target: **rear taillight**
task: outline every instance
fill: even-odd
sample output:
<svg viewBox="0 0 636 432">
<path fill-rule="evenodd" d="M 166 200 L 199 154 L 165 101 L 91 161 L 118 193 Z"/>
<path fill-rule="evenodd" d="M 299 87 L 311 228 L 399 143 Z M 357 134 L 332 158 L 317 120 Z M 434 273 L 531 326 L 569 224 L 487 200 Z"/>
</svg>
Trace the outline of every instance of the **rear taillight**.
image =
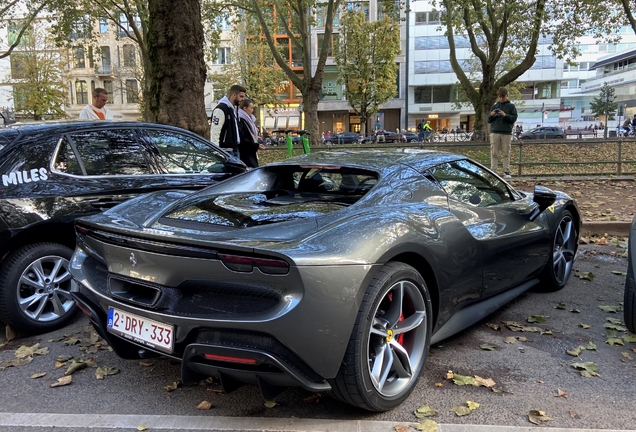
<svg viewBox="0 0 636 432">
<path fill-rule="evenodd" d="M 223 254 L 218 254 L 219 258 L 227 268 L 233 271 L 251 273 L 255 267 L 265 274 L 273 274 L 277 275 L 286 274 L 289 272 L 289 264 L 284 260 L 264 258 L 254 257 Z"/>
<path fill-rule="evenodd" d="M 225 356 L 205 353 L 204 357 L 209 360 L 213 360 L 229 362 L 247 364 L 256 364 L 258 360 L 254 359 L 246 358 L 230 356 Z"/>
<path fill-rule="evenodd" d="M 89 229 L 85 227 L 79 225 L 75 225 L 75 228 L 76 234 L 81 235 L 86 235 L 89 233 Z"/>
</svg>

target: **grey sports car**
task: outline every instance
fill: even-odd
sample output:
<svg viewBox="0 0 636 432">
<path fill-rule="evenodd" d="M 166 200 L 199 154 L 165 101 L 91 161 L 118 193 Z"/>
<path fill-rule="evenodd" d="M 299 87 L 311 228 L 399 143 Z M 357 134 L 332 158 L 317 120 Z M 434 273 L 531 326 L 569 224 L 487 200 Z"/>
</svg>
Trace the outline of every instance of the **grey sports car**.
<svg viewBox="0 0 636 432">
<path fill-rule="evenodd" d="M 425 150 L 399 150 L 393 151 L 319 152 L 264 166 L 197 192 L 163 191 L 133 199 L 108 211 L 76 222 L 78 242 L 70 269 L 79 286 L 73 296 L 99 332 L 122 358 L 138 358 L 162 354 L 182 361 L 182 379 L 185 384 L 216 375 L 227 392 L 245 383 L 257 384 L 267 400 L 288 386 L 301 386 L 312 391 L 327 391 L 342 401 L 372 411 L 386 411 L 406 400 L 424 365 L 429 346 L 473 324 L 533 286 L 543 290 L 561 290 L 569 278 L 577 248 L 580 214 L 572 197 L 538 186 L 533 193 L 518 191 L 483 166 L 460 155 Z"/>
</svg>

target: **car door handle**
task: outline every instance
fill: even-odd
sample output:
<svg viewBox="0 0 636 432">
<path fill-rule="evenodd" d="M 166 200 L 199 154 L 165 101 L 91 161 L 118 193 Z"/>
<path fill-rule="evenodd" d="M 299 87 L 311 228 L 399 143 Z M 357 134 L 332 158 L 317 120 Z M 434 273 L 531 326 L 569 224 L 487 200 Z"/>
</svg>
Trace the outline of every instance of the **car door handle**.
<svg viewBox="0 0 636 432">
<path fill-rule="evenodd" d="M 99 208 L 101 209 L 106 208 L 111 208 L 121 203 L 120 201 L 116 201 L 111 199 L 98 199 L 100 200 L 91 201 L 90 204 L 93 208 Z"/>
</svg>

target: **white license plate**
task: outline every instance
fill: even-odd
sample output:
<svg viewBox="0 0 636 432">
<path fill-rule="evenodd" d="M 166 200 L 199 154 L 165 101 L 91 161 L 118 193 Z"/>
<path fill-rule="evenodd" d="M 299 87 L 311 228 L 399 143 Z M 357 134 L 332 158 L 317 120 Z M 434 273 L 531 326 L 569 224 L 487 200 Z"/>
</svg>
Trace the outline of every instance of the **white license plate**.
<svg viewBox="0 0 636 432">
<path fill-rule="evenodd" d="M 174 326 L 162 323 L 117 309 L 109 307 L 108 312 L 107 327 L 108 331 L 121 336 L 132 341 L 171 354 L 173 350 Z"/>
</svg>

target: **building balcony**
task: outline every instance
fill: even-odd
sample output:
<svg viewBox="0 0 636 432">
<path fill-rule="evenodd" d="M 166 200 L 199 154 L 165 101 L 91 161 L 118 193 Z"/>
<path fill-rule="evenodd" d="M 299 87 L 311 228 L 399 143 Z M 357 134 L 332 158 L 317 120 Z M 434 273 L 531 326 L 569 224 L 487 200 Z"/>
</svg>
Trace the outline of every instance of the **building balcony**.
<svg viewBox="0 0 636 432">
<path fill-rule="evenodd" d="M 109 65 L 107 66 L 97 66 L 95 67 L 95 71 L 98 76 L 112 76 L 113 72 L 113 67 Z"/>
</svg>

